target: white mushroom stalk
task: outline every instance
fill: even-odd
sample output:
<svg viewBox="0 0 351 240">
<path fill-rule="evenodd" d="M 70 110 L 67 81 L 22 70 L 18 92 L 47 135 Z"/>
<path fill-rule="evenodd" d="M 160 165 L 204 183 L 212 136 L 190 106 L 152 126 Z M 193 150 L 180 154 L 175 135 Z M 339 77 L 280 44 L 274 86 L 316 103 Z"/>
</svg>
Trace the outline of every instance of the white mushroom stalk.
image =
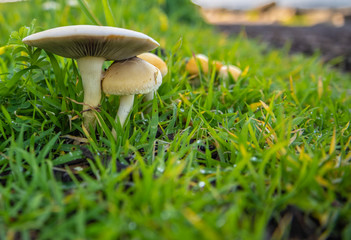
<svg viewBox="0 0 351 240">
<path fill-rule="evenodd" d="M 125 122 L 133 107 L 134 99 L 134 95 L 126 95 L 120 97 L 120 103 L 116 117 L 116 122 L 118 121 L 117 119 L 119 119 L 121 126 L 123 126 Z"/>
<path fill-rule="evenodd" d="M 134 95 L 139 94 L 153 93 L 162 83 L 162 76 L 160 70 L 151 64 L 139 58 L 135 57 L 130 59 L 113 63 L 106 71 L 102 80 L 102 88 L 105 94 L 116 95 L 120 95 L 120 103 L 116 118 L 116 123 L 119 118 L 122 128 L 133 107 Z M 115 139 L 117 136 L 116 131 L 113 128 L 112 133 Z"/>
<path fill-rule="evenodd" d="M 94 113 L 94 108 L 100 104 L 101 96 L 101 72 L 102 66 L 106 58 L 96 57 L 85 57 L 77 59 L 78 67 L 81 75 L 84 93 L 83 118 L 84 127 L 88 129 L 90 125 L 94 127 L 96 119 Z"/>
<path fill-rule="evenodd" d="M 91 127 L 95 128 L 95 116 L 94 109 L 98 107 L 101 99 L 101 71 L 104 60 L 122 60 L 130 58 L 147 51 L 149 51 L 159 46 L 157 42 L 145 34 L 126 29 L 102 26 L 78 25 L 72 26 L 60 27 L 33 34 L 23 39 L 23 42 L 29 45 L 41 48 L 45 50 L 64 57 L 77 59 L 78 67 L 82 78 L 82 82 L 84 90 L 83 125 L 87 130 Z"/>
<path fill-rule="evenodd" d="M 156 90 L 145 94 L 144 99 L 146 100 L 144 101 L 149 101 L 153 100 Z"/>
</svg>

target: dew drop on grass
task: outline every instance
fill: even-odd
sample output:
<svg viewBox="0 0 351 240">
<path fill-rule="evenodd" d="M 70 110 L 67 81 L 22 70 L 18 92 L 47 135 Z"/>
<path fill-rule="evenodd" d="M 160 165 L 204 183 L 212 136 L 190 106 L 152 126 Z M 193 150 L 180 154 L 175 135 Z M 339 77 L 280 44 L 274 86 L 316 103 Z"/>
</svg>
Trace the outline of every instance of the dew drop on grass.
<svg viewBox="0 0 351 240">
<path fill-rule="evenodd" d="M 136 228 L 136 223 L 134 222 L 130 222 L 128 225 L 129 230 L 135 230 Z"/>
<path fill-rule="evenodd" d="M 221 217 L 221 218 L 217 220 L 216 225 L 218 227 L 223 227 L 225 224 L 227 222 L 225 217 Z"/>
<path fill-rule="evenodd" d="M 163 220 L 167 220 L 171 218 L 170 217 L 173 215 L 169 212 L 171 211 L 162 211 L 161 213 L 161 217 Z"/>
<path fill-rule="evenodd" d="M 260 160 L 256 157 L 252 157 L 250 160 L 253 162 L 260 162 Z"/>
<path fill-rule="evenodd" d="M 165 169 L 165 167 L 160 165 L 160 166 L 157 167 L 157 171 L 161 173 L 163 173 Z"/>
<path fill-rule="evenodd" d="M 83 168 L 78 166 L 79 167 L 75 167 L 74 170 L 78 172 L 83 171 Z"/>
<path fill-rule="evenodd" d="M 203 181 L 200 181 L 198 184 L 199 187 L 202 188 L 207 184 Z"/>
<path fill-rule="evenodd" d="M 211 169 L 207 168 L 208 169 L 200 169 L 200 173 L 205 174 L 212 174 L 216 172 L 216 170 L 215 169 Z"/>
</svg>

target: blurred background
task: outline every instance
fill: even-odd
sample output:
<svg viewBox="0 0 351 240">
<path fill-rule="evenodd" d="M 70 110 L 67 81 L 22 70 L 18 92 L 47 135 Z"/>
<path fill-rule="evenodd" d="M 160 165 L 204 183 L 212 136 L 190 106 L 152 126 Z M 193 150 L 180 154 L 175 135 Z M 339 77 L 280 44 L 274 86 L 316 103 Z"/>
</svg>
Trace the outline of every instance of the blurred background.
<svg viewBox="0 0 351 240">
<path fill-rule="evenodd" d="M 287 47 L 291 53 L 301 52 L 310 55 L 319 52 L 323 60 L 346 71 L 351 71 L 351 0 L 279 0 L 275 1 L 265 0 L 252 0 L 248 1 L 238 0 L 219 0 L 215 1 L 207 0 L 193 0 L 200 8 L 201 13 L 206 22 L 215 26 L 221 31 L 233 35 L 244 33 L 247 37 L 258 39 L 278 48 Z"/>
<path fill-rule="evenodd" d="M 277 3 L 280 6 L 299 8 L 334 8 L 347 7 L 351 6 L 351 1 L 347 0 L 278 0 L 273 2 Z M 273 1 L 267 0 L 252 0 L 248 1 L 238 0 L 218 0 L 214 1 L 210 0 L 193 0 L 194 3 L 206 8 L 216 8 L 239 9 L 248 9 L 271 3 Z"/>
<path fill-rule="evenodd" d="M 229 35 L 244 35 L 249 38 L 254 38 L 278 48 L 287 47 L 291 53 L 300 52 L 307 54 L 319 53 L 323 60 L 346 71 L 351 71 L 351 50 L 350 46 L 351 32 L 351 0 L 279 0 L 275 1 L 263 0 L 178 0 L 112 0 L 108 1 L 78 0 L 25 0 L 21 1 L 13 0 L 0 0 L 0 46 L 7 44 L 11 31 L 16 31 L 23 25 L 30 26 L 32 20 L 36 19 L 36 31 L 58 26 L 78 24 L 88 24 L 109 25 L 139 30 L 156 37 L 163 48 L 174 45 L 188 28 L 181 29 L 184 22 L 187 26 L 198 25 L 206 26 L 211 25 L 219 32 Z M 181 24 L 171 26 L 175 21 Z M 113 13 L 106 16 L 105 12 Z"/>
</svg>

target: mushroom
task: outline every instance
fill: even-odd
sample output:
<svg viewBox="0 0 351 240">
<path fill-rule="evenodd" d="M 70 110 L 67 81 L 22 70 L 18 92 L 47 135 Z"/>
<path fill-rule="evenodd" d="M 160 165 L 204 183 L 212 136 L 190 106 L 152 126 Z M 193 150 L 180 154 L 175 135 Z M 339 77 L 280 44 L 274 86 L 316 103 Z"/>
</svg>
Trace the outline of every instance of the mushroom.
<svg viewBox="0 0 351 240">
<path fill-rule="evenodd" d="M 242 73 L 241 69 L 233 65 L 225 65 L 221 67 L 219 71 L 219 77 L 224 78 L 228 78 L 230 74 L 236 82 L 237 80 L 241 74 Z"/>
<path fill-rule="evenodd" d="M 153 65 L 159 69 L 163 79 L 168 72 L 167 64 L 159 57 L 155 54 L 147 52 L 148 53 L 143 53 L 137 56 L 139 58 Z M 154 95 L 154 91 L 150 92 L 145 94 L 145 100 L 148 101 L 152 100 Z"/>
<path fill-rule="evenodd" d="M 214 66 L 217 72 L 219 72 L 221 68 L 223 65 L 220 61 L 216 60 L 213 61 L 213 66 Z"/>
<path fill-rule="evenodd" d="M 202 54 L 196 54 L 196 55 L 190 58 L 187 63 L 185 67 L 186 71 L 191 75 L 198 75 L 201 70 L 202 70 L 204 74 L 207 74 L 209 70 L 208 67 L 208 61 L 209 63 L 208 57 Z M 198 65 L 199 62 L 199 67 Z M 200 65 L 200 70 L 199 68 Z"/>
<path fill-rule="evenodd" d="M 161 72 L 162 77 L 164 77 L 168 72 L 167 64 L 158 56 L 155 54 L 148 52 L 147 52 L 137 55 L 137 57 L 144 60 L 158 68 Z"/>
<path fill-rule="evenodd" d="M 102 89 L 105 94 L 116 95 L 120 95 L 120 104 L 115 121 L 119 118 L 122 127 L 123 126 L 133 106 L 134 98 L 134 94 L 143 94 L 155 91 L 162 83 L 162 76 L 159 69 L 151 64 L 137 57 L 135 57 L 122 61 L 116 61 L 108 68 L 102 80 Z M 116 132 L 114 129 L 112 133 L 116 139 Z"/>
<path fill-rule="evenodd" d="M 187 72 L 191 75 L 199 75 L 199 72 L 202 70 L 204 74 L 208 74 L 209 70 L 209 60 L 207 56 L 203 54 L 198 54 L 189 59 L 185 67 Z M 210 63 L 210 67 L 214 67 L 217 73 L 223 65 L 220 61 L 214 60 L 211 62 Z M 198 62 L 200 66 L 200 68 L 199 69 Z"/>
<path fill-rule="evenodd" d="M 91 109 L 97 108 L 100 103 L 101 95 L 101 74 L 102 66 L 105 60 L 122 60 L 130 58 L 144 52 L 149 51 L 159 46 L 155 40 L 145 34 L 126 29 L 102 26 L 80 25 L 74 25 L 50 29 L 45 31 L 33 34 L 23 39 L 23 42 L 29 45 L 41 48 L 45 50 L 64 57 L 76 59 L 81 76 L 84 92 L 83 121 L 83 125 L 87 130 L 91 125 L 94 129 L 96 120 L 94 113 Z"/>
</svg>

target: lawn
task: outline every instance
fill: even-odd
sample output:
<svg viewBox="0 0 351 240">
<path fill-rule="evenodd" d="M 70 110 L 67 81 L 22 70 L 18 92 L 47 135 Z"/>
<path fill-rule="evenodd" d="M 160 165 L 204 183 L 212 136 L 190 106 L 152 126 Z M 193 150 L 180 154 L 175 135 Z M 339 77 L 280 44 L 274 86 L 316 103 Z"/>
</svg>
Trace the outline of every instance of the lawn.
<svg viewBox="0 0 351 240">
<path fill-rule="evenodd" d="M 244 33 L 235 37 L 226 36 L 205 24 L 189 1 L 149 0 L 55 1 L 34 0 L 29 2 L 0 3 L 0 239 L 295 239 L 351 239 L 351 126 L 351 76 L 323 63 L 316 52 L 315 56 L 289 55 L 289 47 L 273 49 L 260 42 L 247 39 Z M 83 94 L 82 85 L 76 62 L 23 44 L 22 39 L 27 35 L 54 27 L 76 24 L 105 25 L 127 28 L 146 33 L 161 44 L 156 53 L 167 62 L 168 72 L 153 101 L 145 102 L 141 95 L 136 96 L 134 106 L 129 119 L 123 127 L 114 121 L 118 106 L 119 97 L 103 95 L 100 108 L 96 130 L 89 133 L 81 127 Z M 185 70 L 186 61 L 195 53 L 203 53 L 211 59 L 238 66 L 243 72 L 238 80 L 219 77 L 214 70 L 193 78 Z M 110 132 L 114 127 L 119 135 L 115 140 Z M 105 62 L 106 69 L 111 62 Z"/>
</svg>

